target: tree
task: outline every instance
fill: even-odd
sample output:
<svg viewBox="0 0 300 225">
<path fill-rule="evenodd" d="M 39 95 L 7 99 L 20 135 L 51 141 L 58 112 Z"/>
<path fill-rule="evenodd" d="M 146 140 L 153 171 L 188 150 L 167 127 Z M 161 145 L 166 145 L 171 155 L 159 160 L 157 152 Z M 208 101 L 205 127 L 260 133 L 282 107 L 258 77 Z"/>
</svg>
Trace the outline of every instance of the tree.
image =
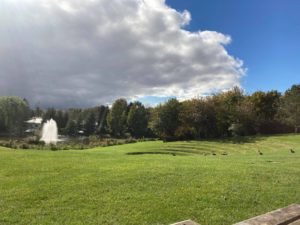
<svg viewBox="0 0 300 225">
<path fill-rule="evenodd" d="M 69 119 L 69 115 L 68 111 L 64 111 L 63 114 L 61 122 L 61 126 L 62 130 L 66 127 Z"/>
<path fill-rule="evenodd" d="M 84 126 L 84 130 L 86 135 L 90 135 L 94 134 L 96 127 L 96 120 L 95 116 L 93 112 L 89 112 L 85 120 Z"/>
<path fill-rule="evenodd" d="M 278 127 L 279 129 L 281 122 L 276 120 L 276 115 L 278 111 L 281 94 L 277 91 L 271 91 L 267 92 L 257 91 L 252 94 L 252 95 L 248 97 L 250 102 L 253 104 L 253 111 L 255 115 L 256 119 L 255 120 L 256 128 L 257 132 L 262 133 L 270 133 L 279 132 Z"/>
<path fill-rule="evenodd" d="M 228 130 L 231 131 L 234 136 L 239 136 L 252 135 L 256 133 L 256 124 L 254 111 L 254 107 L 253 103 L 248 99 L 250 98 L 243 98 L 243 100 L 236 106 L 235 113 L 235 120 L 233 120 Z"/>
<path fill-rule="evenodd" d="M 72 136 L 76 136 L 78 132 L 78 128 L 76 122 L 73 120 L 69 119 L 65 129 L 65 133 L 68 135 Z"/>
<path fill-rule="evenodd" d="M 52 119 L 56 120 L 56 113 L 57 113 L 56 109 L 52 107 L 53 108 L 48 108 L 45 113 L 43 117 L 43 121 L 46 121 Z"/>
<path fill-rule="evenodd" d="M 131 135 L 135 137 L 143 137 L 146 133 L 147 132 L 148 118 L 147 112 L 144 106 L 139 102 L 135 102 L 131 104 L 130 107 L 128 115 L 127 120 L 128 129 Z"/>
<path fill-rule="evenodd" d="M 163 105 L 158 106 L 153 112 L 153 114 L 151 120 L 151 126 L 155 133 L 159 136 L 165 140 L 173 140 L 176 138 L 175 135 L 176 131 L 180 124 L 179 116 L 180 110 L 181 105 L 177 99 L 170 99 Z"/>
<path fill-rule="evenodd" d="M 96 131 L 97 134 L 102 135 L 106 133 L 107 133 L 108 128 L 107 125 L 107 117 L 109 113 L 109 108 L 107 106 L 103 106 L 103 105 L 99 107 L 96 107 L 96 120 L 97 124 Z"/>
<path fill-rule="evenodd" d="M 108 125 L 111 133 L 114 136 L 118 137 L 123 136 L 126 130 L 127 109 L 127 101 L 124 99 L 117 99 L 113 104 L 109 114 L 107 118 Z"/>
<path fill-rule="evenodd" d="M 250 100 L 253 104 L 256 116 L 261 120 L 273 120 L 278 110 L 280 98 L 281 94 L 277 91 L 271 91 L 267 92 L 258 91 L 254 93 L 250 96 Z"/>
<path fill-rule="evenodd" d="M 201 138 L 216 137 L 216 122 L 215 111 L 212 103 L 209 98 L 202 98 L 200 99 L 195 99 L 189 100 L 182 102 L 182 105 L 180 113 L 180 122 L 183 126 L 180 130 L 181 132 L 185 131 L 187 133 L 185 134 L 182 133 L 180 134 L 190 139 L 193 138 Z"/>
<path fill-rule="evenodd" d="M 56 121 L 58 129 L 61 131 L 64 127 L 65 129 L 66 124 L 64 122 L 64 112 L 61 110 L 55 110 L 55 113 L 52 118 L 53 119 Z"/>
<path fill-rule="evenodd" d="M 44 112 L 40 107 L 36 107 L 34 111 L 33 112 L 33 116 L 38 117 L 43 117 Z"/>
<path fill-rule="evenodd" d="M 0 128 L 2 133 L 7 133 L 11 135 L 21 136 L 23 133 L 25 129 L 25 121 L 29 119 L 30 113 L 30 109 L 28 103 L 22 99 L 18 97 L 8 97 L 2 96 L 4 97 L 0 97 Z"/>
<path fill-rule="evenodd" d="M 239 123 L 238 113 L 238 109 L 239 107 L 243 102 L 245 97 L 242 89 L 238 88 L 239 87 L 234 87 L 233 89 L 226 92 L 221 93 L 212 97 L 211 102 L 213 103 L 216 115 L 216 130 L 218 134 L 218 136 L 230 136 L 231 132 L 229 130 L 229 126 L 230 128 L 232 124 Z"/>
<path fill-rule="evenodd" d="M 281 100 L 280 109 L 280 117 L 283 121 L 289 125 L 294 126 L 295 132 L 297 133 L 300 126 L 300 84 L 296 85 L 294 85 L 289 89 L 287 90 Z"/>
</svg>

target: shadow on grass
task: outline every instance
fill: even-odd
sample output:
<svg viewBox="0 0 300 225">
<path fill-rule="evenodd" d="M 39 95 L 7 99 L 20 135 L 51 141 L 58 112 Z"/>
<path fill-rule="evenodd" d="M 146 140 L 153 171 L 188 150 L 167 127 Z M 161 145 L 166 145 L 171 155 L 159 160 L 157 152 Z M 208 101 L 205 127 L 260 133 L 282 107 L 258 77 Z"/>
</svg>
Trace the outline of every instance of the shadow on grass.
<svg viewBox="0 0 300 225">
<path fill-rule="evenodd" d="M 153 155 L 151 154 L 155 155 L 157 154 L 160 155 L 165 155 L 180 156 L 186 156 L 186 154 L 181 153 L 167 152 L 157 151 L 155 152 L 130 152 L 125 154 L 128 155 L 146 155 L 148 154 Z"/>
<path fill-rule="evenodd" d="M 210 155 L 215 152 L 209 151 L 204 151 L 198 150 L 194 148 L 184 149 L 176 149 L 165 147 L 167 148 L 161 148 L 159 149 L 170 153 L 183 154 L 189 154 L 198 155 L 202 155 L 207 156 L 205 155 Z"/>
<path fill-rule="evenodd" d="M 217 155 L 217 153 L 212 151 L 213 152 L 204 151 L 206 152 L 196 151 L 195 151 L 171 149 L 167 148 L 169 149 L 159 149 L 164 151 L 162 151 L 140 152 L 130 152 L 125 154 L 128 155 L 149 155 L 153 154 L 154 155 L 158 154 L 159 155 L 164 155 L 181 156 L 198 155 L 204 156 L 213 155 Z M 220 152 L 222 153 L 218 153 L 218 155 L 226 156 L 229 154 L 226 152 Z"/>
</svg>

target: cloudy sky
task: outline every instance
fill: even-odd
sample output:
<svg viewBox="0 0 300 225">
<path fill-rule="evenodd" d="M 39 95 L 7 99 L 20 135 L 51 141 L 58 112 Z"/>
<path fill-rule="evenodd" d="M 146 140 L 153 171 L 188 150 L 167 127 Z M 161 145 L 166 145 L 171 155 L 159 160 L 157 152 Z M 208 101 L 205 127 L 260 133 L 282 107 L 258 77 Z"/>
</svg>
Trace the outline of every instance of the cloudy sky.
<svg viewBox="0 0 300 225">
<path fill-rule="evenodd" d="M 167 0 L 167 4 L 179 11 L 188 9 L 192 16 L 192 21 L 184 28 L 192 32 L 200 30 L 214 30 L 225 34 L 229 34 L 232 38 L 232 43 L 226 46 L 227 51 L 233 56 L 241 58 L 247 71 L 246 75 L 242 77 L 241 82 L 242 87 L 249 93 L 259 90 L 265 91 L 275 89 L 283 92 L 292 85 L 300 82 L 300 46 L 299 42 L 300 30 L 300 0 L 250 0 L 246 1 L 236 0 L 188 0 L 184 1 L 176 0 Z"/>
<path fill-rule="evenodd" d="M 7 0 L 0 0 L 0 95 L 15 95 L 27 98 L 33 106 L 78 107 L 86 107 L 101 104 L 108 104 L 117 98 L 122 97 L 129 99 L 152 99 L 155 103 L 170 96 L 175 96 L 180 99 L 185 99 L 195 97 L 230 88 L 236 85 L 240 85 L 246 70 L 242 60 L 237 56 L 229 54 L 226 48 L 231 44 L 232 38 L 229 34 L 222 33 L 217 30 L 188 29 L 192 20 L 193 16 L 188 10 L 171 8 L 164 0 Z"/>
</svg>

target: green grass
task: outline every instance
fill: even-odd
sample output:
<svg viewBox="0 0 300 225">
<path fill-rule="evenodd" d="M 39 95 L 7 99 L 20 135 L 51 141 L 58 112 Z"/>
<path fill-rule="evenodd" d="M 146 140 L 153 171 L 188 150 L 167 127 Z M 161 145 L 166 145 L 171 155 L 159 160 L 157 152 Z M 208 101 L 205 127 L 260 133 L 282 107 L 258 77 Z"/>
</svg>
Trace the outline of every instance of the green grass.
<svg viewBox="0 0 300 225">
<path fill-rule="evenodd" d="M 33 150 L 14 150 L 0 147 L 0 224 L 89 224 L 112 225 L 153 225 L 166 224 L 187 219 L 192 219 L 204 225 L 228 225 L 294 203 L 300 203 L 300 135 L 281 135 L 277 136 L 249 138 L 237 144 L 230 140 L 218 141 L 199 141 L 163 143 L 159 141 L 139 143 L 86 150 L 51 151 Z M 294 149 L 297 153 L 290 153 L 290 148 Z M 259 155 L 257 151 L 261 151 L 264 155 Z"/>
</svg>

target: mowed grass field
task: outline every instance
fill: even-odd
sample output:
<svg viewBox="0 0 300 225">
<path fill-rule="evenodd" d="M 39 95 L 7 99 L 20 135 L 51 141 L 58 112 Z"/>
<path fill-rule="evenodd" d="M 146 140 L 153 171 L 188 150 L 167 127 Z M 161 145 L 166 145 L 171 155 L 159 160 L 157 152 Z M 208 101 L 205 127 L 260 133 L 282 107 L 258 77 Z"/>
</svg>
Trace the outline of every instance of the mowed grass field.
<svg viewBox="0 0 300 225">
<path fill-rule="evenodd" d="M 158 225 L 167 224 L 188 219 L 192 219 L 204 225 L 228 225 L 294 203 L 300 203 L 300 135 L 279 135 L 275 136 L 248 138 L 239 143 L 228 140 L 178 142 L 164 143 L 160 141 L 131 144 L 85 150 L 50 151 L 32 150 L 14 150 L 0 147 L 0 224 L 89 224 L 112 225 Z M 293 154 L 289 149 L 295 150 Z"/>
</svg>

